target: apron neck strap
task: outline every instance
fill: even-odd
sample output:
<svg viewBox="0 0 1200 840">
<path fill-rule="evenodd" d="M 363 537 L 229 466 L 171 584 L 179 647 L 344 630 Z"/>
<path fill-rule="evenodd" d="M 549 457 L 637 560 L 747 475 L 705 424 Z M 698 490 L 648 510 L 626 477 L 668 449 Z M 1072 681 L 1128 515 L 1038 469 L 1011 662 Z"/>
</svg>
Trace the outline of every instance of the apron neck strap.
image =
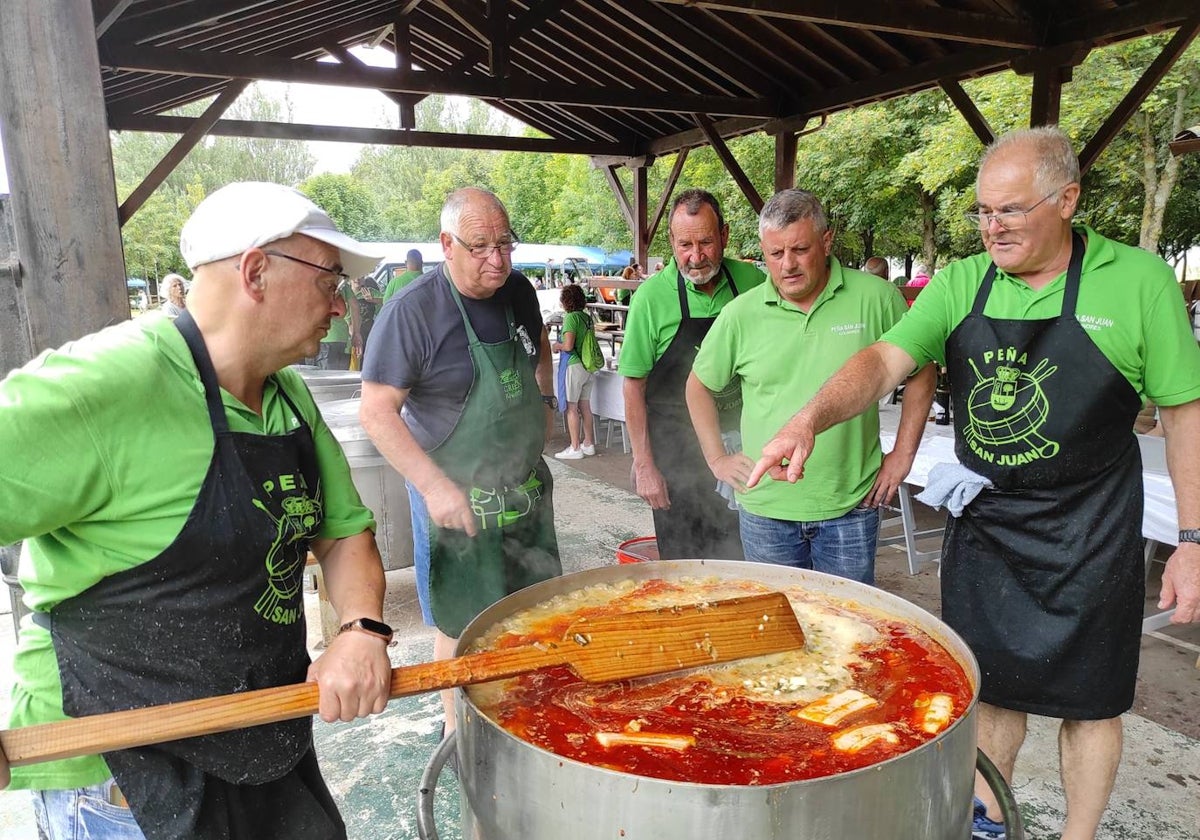
<svg viewBox="0 0 1200 840">
<path fill-rule="evenodd" d="M 461 294 L 455 285 L 448 272 L 444 270 L 444 263 L 441 268 L 451 291 L 452 297 L 461 314 L 468 338 L 468 343 L 472 345 L 479 344 L 480 341 L 465 310 Z M 510 340 L 516 337 L 515 319 L 511 305 L 506 302 L 505 310 Z"/>
<path fill-rule="evenodd" d="M 1073 315 L 1077 304 L 1083 260 L 1086 250 L 1081 234 L 1072 230 L 1072 251 L 1067 271 L 1061 315 Z M 997 269 L 996 264 L 991 262 L 985 274 L 980 288 L 977 292 L 970 315 L 981 316 L 990 295 Z"/>
<path fill-rule="evenodd" d="M 204 387 L 206 403 L 213 429 L 217 432 L 229 431 L 215 370 L 201 333 L 190 312 L 186 310 L 175 319 L 174 324 L 182 335 L 194 360 Z"/>
<path fill-rule="evenodd" d="M 690 308 L 687 301 L 686 290 L 686 281 L 681 269 L 677 266 L 677 289 L 681 314 L 684 319 L 690 319 Z M 726 266 L 722 263 L 719 271 L 715 278 L 718 283 L 723 276 L 727 281 L 735 298 L 738 294 L 738 290 Z"/>
</svg>

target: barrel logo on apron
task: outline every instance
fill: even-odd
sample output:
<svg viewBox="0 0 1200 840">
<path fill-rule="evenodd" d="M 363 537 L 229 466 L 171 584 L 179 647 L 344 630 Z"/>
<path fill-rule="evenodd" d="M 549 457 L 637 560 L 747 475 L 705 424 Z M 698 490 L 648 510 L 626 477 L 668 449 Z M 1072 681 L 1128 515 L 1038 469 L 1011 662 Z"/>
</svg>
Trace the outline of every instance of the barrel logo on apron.
<svg viewBox="0 0 1200 840">
<path fill-rule="evenodd" d="M 1029 354 L 1017 352 L 1016 348 L 1008 348 L 999 352 L 989 351 L 984 354 L 984 364 L 997 362 L 992 376 L 986 376 L 973 359 L 967 359 L 976 379 L 967 399 L 967 414 L 964 440 L 974 454 L 983 461 L 1001 466 L 1019 466 L 1033 461 L 1053 458 L 1059 453 L 1060 444 L 1044 436 L 1041 431 L 1049 415 L 1050 401 L 1041 386 L 1042 381 L 1053 375 L 1058 368 L 1043 357 L 1031 370 L 1026 370 Z"/>
<path fill-rule="evenodd" d="M 302 569 L 307 560 L 307 543 L 315 537 L 317 528 L 322 520 L 323 506 L 318 488 L 317 498 L 311 498 L 305 489 L 297 495 L 286 496 L 278 504 L 280 514 L 276 515 L 259 499 L 252 499 L 253 504 L 275 523 L 276 534 L 265 559 L 266 588 L 255 604 L 254 611 L 264 619 L 277 624 L 290 625 L 299 620 L 303 613 L 302 605 L 298 602 L 302 581 Z"/>
</svg>

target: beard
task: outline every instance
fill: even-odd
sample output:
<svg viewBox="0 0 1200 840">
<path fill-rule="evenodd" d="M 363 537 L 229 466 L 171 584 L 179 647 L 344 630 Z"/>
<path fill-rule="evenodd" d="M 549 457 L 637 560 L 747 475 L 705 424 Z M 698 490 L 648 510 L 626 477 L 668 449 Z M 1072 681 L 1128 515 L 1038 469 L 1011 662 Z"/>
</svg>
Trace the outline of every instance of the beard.
<svg viewBox="0 0 1200 840">
<path fill-rule="evenodd" d="M 684 273 L 696 286 L 705 285 L 710 282 L 719 274 L 721 267 L 720 261 L 698 268 L 684 267 Z M 699 276 L 695 276 L 698 271 Z"/>
</svg>

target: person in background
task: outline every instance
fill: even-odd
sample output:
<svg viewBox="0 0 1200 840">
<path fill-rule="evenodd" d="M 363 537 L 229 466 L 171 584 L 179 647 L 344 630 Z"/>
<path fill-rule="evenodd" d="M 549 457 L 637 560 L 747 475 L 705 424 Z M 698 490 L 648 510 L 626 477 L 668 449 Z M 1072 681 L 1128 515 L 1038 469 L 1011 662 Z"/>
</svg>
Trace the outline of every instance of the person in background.
<svg viewBox="0 0 1200 840">
<path fill-rule="evenodd" d="M 184 278 L 177 273 L 170 273 L 163 278 L 160 284 L 160 297 L 161 301 L 160 308 L 168 317 L 177 317 L 183 313 L 186 308 L 185 296 L 186 290 Z"/>
<path fill-rule="evenodd" d="M 382 455 L 407 481 L 412 514 L 418 595 L 424 622 L 437 628 L 433 653 L 438 660 L 452 657 L 461 631 L 482 609 L 515 590 L 562 573 L 553 518 L 551 474 L 542 456 L 547 426 L 546 405 L 555 410 L 549 341 L 533 286 L 524 275 L 512 269 L 511 256 L 516 241 L 505 206 L 490 191 L 466 187 L 450 194 L 442 208 L 440 241 L 446 261 L 419 278 L 380 312 L 363 371 L 361 423 Z M 453 693 L 443 692 L 447 730 L 454 729 Z"/>
<path fill-rule="evenodd" d="M 1122 751 L 1122 714 L 1132 706 L 1139 659 L 1145 584 L 1142 535 L 1143 493 L 1140 451 L 1131 429 L 1144 397 L 1157 403 L 1178 510 L 1179 542 L 1163 573 L 1159 608 L 1176 605 L 1172 623 L 1200 620 L 1200 351 L 1187 326 L 1172 269 L 1156 255 L 1109 240 L 1089 227 L 1071 225 L 1080 197 L 1080 168 L 1069 138 L 1055 126 L 1008 133 L 989 146 L 979 166 L 976 188 L 978 209 L 968 217 L 978 225 L 986 252 L 949 265 L 928 285 L 905 317 L 878 342 L 855 355 L 763 449 L 747 486 L 766 475 L 793 482 L 803 475 L 818 434 L 859 413 L 888 392 L 912 370 L 932 360 L 945 361 L 951 373 L 956 459 L 944 469 L 946 497 L 968 487 L 976 494 L 957 516 L 948 517 L 941 567 L 942 617 L 971 647 L 981 667 L 979 746 L 1010 782 L 1030 713 L 1059 719 L 1060 768 L 1067 806 L 1062 840 L 1093 839 L 1111 794 Z M 977 776 L 973 837 L 989 840 L 1005 835 L 998 804 L 985 781 Z"/>
<path fill-rule="evenodd" d="M 359 339 L 356 345 L 358 349 L 359 359 L 359 370 L 361 366 L 361 355 L 365 348 L 379 308 L 383 302 L 383 298 L 376 282 L 371 275 L 351 279 L 350 289 L 357 302 L 358 312 L 358 331 Z"/>
<path fill-rule="evenodd" d="M 294 189 L 267 183 L 234 183 L 204 198 L 182 229 L 180 250 L 194 277 L 186 311 L 174 319 L 155 315 L 122 323 L 43 354 L 0 381 L 0 444 L 7 463 L 0 475 L 0 545 L 22 540 L 21 581 L 30 609 L 16 652 L 10 726 L 20 727 L 94 714 L 304 682 L 317 683 L 322 720 L 349 720 L 385 709 L 391 670 L 386 650 L 392 631 L 381 621 L 385 583 L 371 514 L 358 498 L 345 457 L 292 364 L 313 353 L 330 322 L 346 313 L 337 289 L 346 272 L 363 273 L 378 259 L 337 229 L 323 211 Z M 40 837 L 54 840 L 94 837 L 159 840 L 344 839 L 346 829 L 320 773 L 307 717 L 237 731 L 14 768 L 11 787 L 31 790 Z M 314 663 L 307 654 L 302 579 L 309 550 L 318 558 L 342 630 Z M 130 437 L 130 417 L 150 418 L 162 435 Z"/>
<path fill-rule="evenodd" d="M 316 367 L 325 370 L 349 370 L 352 353 L 357 352 L 361 357 L 362 347 L 362 338 L 359 332 L 360 321 L 358 301 L 348 284 L 338 287 L 337 294 L 342 298 L 346 312 L 344 316 L 332 319 L 326 334 L 322 339 L 315 360 Z"/>
<path fill-rule="evenodd" d="M 415 248 L 409 250 L 406 255 L 406 266 L 404 271 L 393 276 L 383 293 L 382 299 L 384 304 L 398 292 L 418 278 L 423 272 L 423 258 L 421 252 Z"/>
<path fill-rule="evenodd" d="M 766 278 L 754 265 L 723 256 L 730 234 L 715 196 L 705 191 L 691 188 L 675 196 L 669 217 L 669 238 L 674 256 L 665 269 L 644 281 L 631 301 L 619 363 L 632 456 L 635 490 L 652 508 L 658 547 L 663 559 L 698 558 L 742 559 L 742 550 L 737 529 L 737 514 L 717 491 L 688 415 L 684 389 L 698 349 L 721 309 L 738 296 L 760 285 Z M 718 397 L 722 431 L 737 431 L 740 415 L 740 395 L 732 388 Z"/>
<path fill-rule="evenodd" d="M 551 343 L 552 351 L 560 353 L 560 365 L 566 364 L 565 392 L 567 402 L 566 417 L 571 445 L 554 455 L 558 460 L 576 460 L 595 455 L 593 418 L 590 403 L 594 374 L 584 367 L 579 349 L 585 333 L 594 328 L 591 318 L 586 310 L 586 301 L 582 288 L 576 284 L 562 288 L 560 299 L 565 315 L 560 332 L 561 340 Z"/>
<path fill-rule="evenodd" d="M 916 288 L 921 288 L 927 286 L 931 280 L 929 268 L 923 264 L 917 264 L 914 269 L 913 276 L 907 281 L 906 286 Z"/>
<path fill-rule="evenodd" d="M 875 275 L 886 281 L 889 281 L 890 273 L 889 266 L 885 258 L 876 256 L 872 256 L 865 261 L 863 268 L 864 272 Z"/>
<path fill-rule="evenodd" d="M 770 281 L 726 304 L 703 342 L 687 383 L 687 402 L 701 449 L 715 479 L 736 490 L 742 546 L 747 560 L 813 569 L 873 585 L 880 505 L 889 503 L 911 468 L 932 402 L 935 380 L 933 365 L 927 365 L 908 381 L 895 446 L 887 456 L 881 456 L 878 405 L 825 433 L 822 449 L 809 461 L 803 481 L 793 484 L 766 480 L 751 493 L 744 486 L 764 444 L 843 362 L 876 340 L 901 319 L 908 309 L 897 287 L 843 265 L 831 254 L 833 239 L 821 202 L 809 192 L 789 188 L 774 195 L 761 210 L 759 226 L 761 245 Z M 723 442 L 715 397 L 735 379 L 740 381 L 743 404 L 740 429 L 743 451 L 730 453 Z"/>
</svg>

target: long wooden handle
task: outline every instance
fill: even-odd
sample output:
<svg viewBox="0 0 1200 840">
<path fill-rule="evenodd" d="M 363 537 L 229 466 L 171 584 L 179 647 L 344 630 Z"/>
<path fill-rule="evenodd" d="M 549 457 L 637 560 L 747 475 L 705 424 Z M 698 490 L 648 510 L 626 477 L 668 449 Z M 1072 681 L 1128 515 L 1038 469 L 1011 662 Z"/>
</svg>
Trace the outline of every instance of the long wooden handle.
<svg viewBox="0 0 1200 840">
<path fill-rule="evenodd" d="M 59 721 L 0 732 L 0 744 L 12 767 L 106 752 L 239 729 L 313 715 L 319 710 L 318 684 L 309 682 Z M 395 698 L 494 680 L 567 661 L 564 650 L 525 646 L 392 669 L 389 697 Z"/>
</svg>

